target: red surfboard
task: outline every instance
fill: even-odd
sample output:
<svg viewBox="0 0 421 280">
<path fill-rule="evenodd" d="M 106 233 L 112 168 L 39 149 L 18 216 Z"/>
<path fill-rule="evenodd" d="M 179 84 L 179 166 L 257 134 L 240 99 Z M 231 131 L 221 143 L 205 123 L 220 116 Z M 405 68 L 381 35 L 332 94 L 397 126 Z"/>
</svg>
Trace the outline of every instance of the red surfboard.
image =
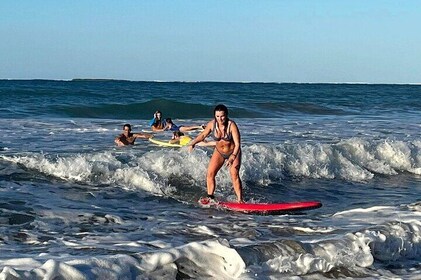
<svg viewBox="0 0 421 280">
<path fill-rule="evenodd" d="M 219 207 L 224 209 L 241 212 L 248 213 L 265 214 L 286 213 L 296 211 L 301 211 L 319 208 L 323 205 L 317 201 L 304 201 L 302 202 L 296 202 L 274 203 L 248 203 L 226 202 L 219 202 L 214 206 Z"/>
</svg>

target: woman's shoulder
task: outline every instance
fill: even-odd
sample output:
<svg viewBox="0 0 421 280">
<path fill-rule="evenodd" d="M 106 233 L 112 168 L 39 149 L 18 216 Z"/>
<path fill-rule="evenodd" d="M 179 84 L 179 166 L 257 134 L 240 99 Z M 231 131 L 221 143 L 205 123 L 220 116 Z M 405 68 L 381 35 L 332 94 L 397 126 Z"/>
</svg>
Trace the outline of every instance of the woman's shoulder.
<svg viewBox="0 0 421 280">
<path fill-rule="evenodd" d="M 207 126 L 211 125 L 212 127 L 215 123 L 215 119 L 210 120 L 207 124 Z"/>
<path fill-rule="evenodd" d="M 239 130 L 238 126 L 235 121 L 231 120 L 229 120 L 228 127 L 229 127 L 229 131 L 232 131 L 233 128 L 237 130 L 237 131 Z"/>
<path fill-rule="evenodd" d="M 228 122 L 228 125 L 232 125 L 232 124 L 236 126 L 237 126 L 237 125 L 235 121 L 230 119 Z"/>
</svg>

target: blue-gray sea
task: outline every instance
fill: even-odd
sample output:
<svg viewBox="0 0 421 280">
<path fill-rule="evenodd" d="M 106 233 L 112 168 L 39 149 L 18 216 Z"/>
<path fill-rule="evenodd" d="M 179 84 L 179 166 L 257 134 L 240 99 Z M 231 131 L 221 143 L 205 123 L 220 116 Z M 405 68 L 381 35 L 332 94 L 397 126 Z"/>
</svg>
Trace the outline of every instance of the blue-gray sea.
<svg viewBox="0 0 421 280">
<path fill-rule="evenodd" d="M 345 279 L 421 279 L 421 85 L 237 83 L 197 82 L 143 82 L 104 80 L 51 81 L 47 80 L 0 80 L 0 279 Z M 201 125 L 213 119 L 213 109 L 219 102 L 229 107 L 229 116 L 240 128 L 243 159 L 240 173 L 247 202 L 321 201 L 324 207 L 306 211 L 273 215 L 254 215 L 200 207 L 196 201 L 206 193 L 206 171 L 212 149 L 199 147 L 190 153 L 185 149 L 158 147 L 146 140 L 138 139 L 133 147 L 116 147 L 113 141 L 126 122 L 132 124 L 134 132 L 146 130 L 155 110 L 161 110 L 164 117 L 171 117 L 177 125 Z M 222 168 L 217 177 L 217 198 L 225 200 L 235 199 L 227 168 Z M 172 135 L 164 132 L 154 137 L 168 139 Z"/>
</svg>

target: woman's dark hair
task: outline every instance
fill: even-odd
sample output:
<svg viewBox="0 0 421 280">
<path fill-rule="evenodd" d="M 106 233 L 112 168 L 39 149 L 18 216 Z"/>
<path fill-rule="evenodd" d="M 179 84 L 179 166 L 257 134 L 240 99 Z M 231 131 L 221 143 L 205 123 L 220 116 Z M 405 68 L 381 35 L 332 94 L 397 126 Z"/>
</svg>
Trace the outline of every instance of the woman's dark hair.
<svg viewBox="0 0 421 280">
<path fill-rule="evenodd" d="M 152 125 L 152 126 L 157 127 L 159 127 L 161 125 L 162 121 L 162 112 L 158 110 L 156 112 L 155 110 L 154 117 L 154 121 Z M 160 114 L 161 116 L 161 118 L 159 119 L 157 119 L 157 114 Z"/>
<path fill-rule="evenodd" d="M 184 133 L 180 131 L 174 131 L 173 134 L 174 136 L 178 136 L 179 137 L 184 136 Z"/>
<path fill-rule="evenodd" d="M 225 105 L 221 104 L 218 104 L 214 109 L 214 113 L 217 111 L 224 111 L 227 117 L 228 115 L 228 109 Z"/>
<path fill-rule="evenodd" d="M 224 112 L 226 117 L 224 123 L 224 135 L 228 134 L 227 133 L 229 119 L 228 116 L 228 109 L 225 105 L 221 104 L 218 104 L 214 109 L 214 116 L 217 111 L 222 111 Z M 215 117 L 215 119 L 215 125 L 217 122 Z"/>
<path fill-rule="evenodd" d="M 173 124 L 172 119 L 171 118 L 167 118 L 165 119 L 166 123 Z"/>
<path fill-rule="evenodd" d="M 123 126 L 123 130 L 125 127 L 128 127 L 131 132 L 131 125 L 129 124 L 124 124 Z"/>
<path fill-rule="evenodd" d="M 226 119 L 224 125 L 226 126 L 228 123 L 228 109 L 225 105 L 221 104 L 217 105 L 214 109 L 214 116 L 217 111 L 223 111 L 225 113 Z"/>
<path fill-rule="evenodd" d="M 160 119 L 158 119 L 155 117 L 152 126 L 156 128 L 161 128 L 163 127 L 163 123 L 162 118 Z M 159 110 L 155 112 L 154 116 L 156 116 L 156 114 L 160 113 L 162 117 L 162 115 L 161 110 L 160 112 Z"/>
</svg>

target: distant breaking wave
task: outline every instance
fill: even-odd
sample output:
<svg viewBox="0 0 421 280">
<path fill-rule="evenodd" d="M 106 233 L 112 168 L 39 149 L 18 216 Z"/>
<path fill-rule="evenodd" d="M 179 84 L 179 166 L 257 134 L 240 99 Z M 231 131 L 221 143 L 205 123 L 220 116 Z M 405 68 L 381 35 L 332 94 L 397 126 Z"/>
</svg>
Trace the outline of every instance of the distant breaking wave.
<svg viewBox="0 0 421 280">
<path fill-rule="evenodd" d="M 159 98 L 144 102 L 140 102 L 129 104 L 102 104 L 94 106 L 82 105 L 53 105 L 49 107 L 49 113 L 55 115 L 59 115 L 63 117 L 82 118 L 96 118 L 119 119 L 150 119 L 156 109 L 162 111 L 165 117 L 188 119 L 204 119 L 211 118 L 213 114 L 214 105 L 207 105 L 182 102 L 163 98 Z M 269 103 L 250 103 L 249 108 L 229 107 L 230 117 L 239 118 L 267 118 L 283 116 L 289 113 L 300 113 L 312 115 L 346 115 L 350 113 L 340 109 L 330 108 L 316 104 L 306 103 L 273 102 Z"/>
<path fill-rule="evenodd" d="M 57 117 L 125 119 L 149 119 L 155 110 L 162 110 L 165 116 L 176 118 L 207 118 L 211 116 L 214 106 L 220 103 L 226 104 L 230 110 L 230 116 L 238 118 L 271 118 L 293 114 L 302 115 L 369 115 L 417 114 L 421 107 L 421 103 L 417 98 L 420 86 L 386 85 L 284 84 L 268 83 L 247 83 L 183 82 L 138 82 L 114 80 L 94 80 L 53 81 L 49 80 L 13 81 L 0 81 L 1 102 L 3 109 L 0 113 L 0 117 L 8 118 L 11 114 L 15 117 Z"/>
<path fill-rule="evenodd" d="M 59 115 L 64 117 L 81 118 L 97 118 L 120 119 L 151 119 L 155 110 L 159 110 L 163 113 L 163 117 L 191 119 L 198 118 L 211 118 L 213 114 L 214 105 L 209 106 L 200 104 L 187 103 L 161 98 L 148 101 L 129 104 L 103 104 L 94 106 L 66 105 L 54 105 L 49 107 L 50 114 Z M 253 117 L 260 117 L 264 115 L 243 109 L 237 108 L 233 108 L 229 111 L 231 116 L 244 118 Z"/>
</svg>

